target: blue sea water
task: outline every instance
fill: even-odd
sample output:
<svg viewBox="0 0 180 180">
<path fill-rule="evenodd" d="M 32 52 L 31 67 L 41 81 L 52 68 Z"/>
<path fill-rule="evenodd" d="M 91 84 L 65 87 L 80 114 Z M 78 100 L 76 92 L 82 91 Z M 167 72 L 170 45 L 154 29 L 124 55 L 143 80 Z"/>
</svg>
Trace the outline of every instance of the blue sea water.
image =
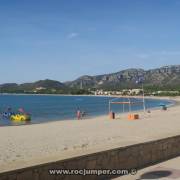
<svg viewBox="0 0 180 180">
<path fill-rule="evenodd" d="M 38 95 L 0 95 L 0 112 L 3 112 L 7 107 L 11 107 L 15 112 L 19 108 L 24 108 L 27 112 L 31 114 L 32 118 L 31 123 L 39 123 L 58 120 L 76 119 L 76 111 L 79 109 L 86 112 L 87 117 L 89 117 L 108 114 L 109 108 L 109 101 L 113 99 L 112 97 L 107 97 L 85 96 L 74 96 Z M 152 108 L 159 107 L 161 103 L 168 105 L 172 104 L 172 102 L 167 100 L 145 99 L 146 108 Z M 11 120 L 0 117 L 0 126 L 5 125 L 16 125 Z M 117 105 L 113 104 L 110 109 L 115 112 L 123 112 L 123 105 Z M 131 110 L 139 110 L 144 108 L 141 103 L 131 106 Z M 125 113 L 129 110 L 129 106 L 125 104 L 124 109 Z"/>
</svg>

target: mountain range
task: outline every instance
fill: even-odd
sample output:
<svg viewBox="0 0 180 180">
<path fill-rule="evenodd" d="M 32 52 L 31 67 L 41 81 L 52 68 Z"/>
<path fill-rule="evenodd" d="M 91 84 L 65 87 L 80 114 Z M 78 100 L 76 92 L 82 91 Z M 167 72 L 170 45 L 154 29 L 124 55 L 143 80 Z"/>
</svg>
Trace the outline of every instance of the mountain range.
<svg viewBox="0 0 180 180">
<path fill-rule="evenodd" d="M 69 82 L 65 83 L 67 86 L 72 87 L 76 87 L 93 88 L 111 89 L 116 88 L 114 89 L 121 88 L 119 89 L 126 88 L 133 88 L 137 87 L 136 81 L 141 77 L 143 77 L 145 87 L 146 86 L 150 86 L 169 87 L 175 87 L 180 86 L 180 65 L 173 65 L 169 66 L 166 66 L 159 68 L 147 70 L 141 69 L 128 69 L 120 71 L 115 73 L 100 75 L 94 76 L 90 76 L 86 75 L 79 78 L 74 81 Z"/>
<path fill-rule="evenodd" d="M 61 93 L 69 93 L 75 89 L 106 89 L 110 90 L 128 88 L 136 88 L 140 85 L 136 84 L 136 82 L 139 77 L 143 77 L 143 83 L 145 87 L 169 88 L 171 89 L 176 88 L 180 88 L 180 65 L 172 65 L 168 66 L 164 66 L 159 68 L 147 70 L 142 69 L 138 69 L 132 68 L 113 73 L 94 76 L 84 75 L 75 80 L 67 82 L 61 82 L 47 79 L 31 83 L 25 83 L 21 84 L 11 83 L 1 84 L 0 87 L 1 92 L 33 92 L 31 91 L 37 92 L 41 92 L 45 91 Z"/>
</svg>

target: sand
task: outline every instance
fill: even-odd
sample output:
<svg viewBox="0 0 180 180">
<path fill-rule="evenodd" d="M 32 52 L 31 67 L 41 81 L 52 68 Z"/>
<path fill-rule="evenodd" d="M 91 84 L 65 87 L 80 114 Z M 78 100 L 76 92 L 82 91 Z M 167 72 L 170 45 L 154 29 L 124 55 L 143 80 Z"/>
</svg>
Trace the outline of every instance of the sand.
<svg viewBox="0 0 180 180">
<path fill-rule="evenodd" d="M 170 107 L 166 112 L 159 109 L 154 109 L 149 113 L 139 112 L 140 116 L 140 120 L 131 121 L 127 120 L 127 114 L 122 114 L 117 116 L 116 120 L 109 120 L 109 116 L 101 116 L 94 118 L 83 120 L 75 120 L 59 121 L 41 124 L 37 124 L 20 126 L 12 126 L 0 127 L 0 172 L 6 171 L 10 170 L 53 161 L 80 155 L 99 151 L 115 147 L 123 146 L 151 140 L 163 138 L 175 135 L 179 135 L 180 131 L 180 105 Z M 180 96 L 174 99 L 176 100 L 178 105 L 180 101 Z"/>
</svg>

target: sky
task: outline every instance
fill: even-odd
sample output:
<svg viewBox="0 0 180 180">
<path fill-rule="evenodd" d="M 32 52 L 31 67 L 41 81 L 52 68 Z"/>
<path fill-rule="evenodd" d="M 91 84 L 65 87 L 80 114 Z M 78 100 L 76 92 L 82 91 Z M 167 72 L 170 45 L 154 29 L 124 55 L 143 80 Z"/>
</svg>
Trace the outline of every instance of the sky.
<svg viewBox="0 0 180 180">
<path fill-rule="evenodd" d="M 75 79 L 83 75 L 95 75 L 114 72 L 130 68 L 139 68 L 150 69 L 168 65 L 180 64 L 180 0 L 7 0 L 0 0 L 0 83 L 6 83 L 15 82 L 17 83 L 30 82 L 42 79 L 51 79 L 63 82 Z"/>
</svg>

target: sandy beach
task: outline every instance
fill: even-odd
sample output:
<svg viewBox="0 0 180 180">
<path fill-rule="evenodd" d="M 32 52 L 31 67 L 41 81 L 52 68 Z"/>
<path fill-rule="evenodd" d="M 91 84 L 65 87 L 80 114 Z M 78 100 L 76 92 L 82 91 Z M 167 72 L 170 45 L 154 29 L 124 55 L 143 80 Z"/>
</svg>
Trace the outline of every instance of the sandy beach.
<svg viewBox="0 0 180 180">
<path fill-rule="evenodd" d="M 107 115 L 84 120 L 73 120 L 50 122 L 51 123 L 36 124 L 20 126 L 8 126 L 0 127 L 0 172 L 29 166 L 47 162 L 55 161 L 66 158 L 98 151 L 121 146 L 163 138 L 179 134 L 180 130 L 180 97 L 170 98 L 177 101 L 177 105 L 170 107 L 166 112 L 159 109 L 154 109 L 149 113 L 139 112 L 141 119 L 132 121 L 127 120 L 127 114 L 116 115 L 118 116 L 115 120 L 110 120 Z"/>
</svg>

